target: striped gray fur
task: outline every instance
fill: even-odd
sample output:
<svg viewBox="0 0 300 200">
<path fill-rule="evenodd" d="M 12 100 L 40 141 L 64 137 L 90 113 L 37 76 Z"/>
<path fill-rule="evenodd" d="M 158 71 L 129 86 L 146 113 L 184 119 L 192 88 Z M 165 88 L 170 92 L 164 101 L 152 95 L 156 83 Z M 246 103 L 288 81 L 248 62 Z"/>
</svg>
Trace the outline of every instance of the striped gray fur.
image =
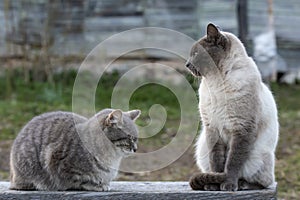
<svg viewBox="0 0 300 200">
<path fill-rule="evenodd" d="M 122 158 L 136 151 L 137 145 L 138 132 L 134 122 L 140 114 L 140 110 L 135 110 L 124 112 L 120 110 L 108 109 L 104 109 L 89 119 L 74 113 L 61 111 L 45 113 L 34 118 L 24 126 L 13 143 L 10 159 L 11 177 L 11 184 L 10 189 L 21 190 L 81 190 L 104 191 L 109 190 L 109 182 L 116 177 L 119 165 Z"/>
</svg>

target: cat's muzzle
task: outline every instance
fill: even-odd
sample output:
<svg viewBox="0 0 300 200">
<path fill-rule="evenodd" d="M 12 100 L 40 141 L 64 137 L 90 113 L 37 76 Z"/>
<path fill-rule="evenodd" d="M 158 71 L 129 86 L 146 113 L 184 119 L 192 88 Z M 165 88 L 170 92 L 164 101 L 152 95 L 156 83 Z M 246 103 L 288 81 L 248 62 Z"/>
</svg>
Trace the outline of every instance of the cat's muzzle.
<svg viewBox="0 0 300 200">
<path fill-rule="evenodd" d="M 185 65 L 187 68 L 190 68 L 192 65 L 188 60 Z"/>
<path fill-rule="evenodd" d="M 137 144 L 134 143 L 132 147 L 132 151 L 135 152 L 137 151 Z"/>
<path fill-rule="evenodd" d="M 201 74 L 196 68 L 190 61 L 187 61 L 185 65 L 186 67 L 186 69 L 187 67 L 189 71 L 195 76 L 201 76 Z"/>
</svg>

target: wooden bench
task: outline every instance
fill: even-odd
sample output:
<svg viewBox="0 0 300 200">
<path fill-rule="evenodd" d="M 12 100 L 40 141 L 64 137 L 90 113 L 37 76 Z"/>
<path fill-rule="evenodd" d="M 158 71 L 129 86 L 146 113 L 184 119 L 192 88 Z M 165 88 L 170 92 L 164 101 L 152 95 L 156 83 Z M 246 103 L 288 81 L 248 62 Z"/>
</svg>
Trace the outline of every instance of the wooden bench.
<svg viewBox="0 0 300 200">
<path fill-rule="evenodd" d="M 65 200 L 71 200 L 82 199 L 86 200 L 107 199 L 141 199 L 145 200 L 152 199 L 188 199 L 198 199 L 213 200 L 217 199 L 234 200 L 240 199 L 242 200 L 253 199 L 258 200 L 277 199 L 276 194 L 276 187 L 262 190 L 242 191 L 235 192 L 205 191 L 192 191 L 187 182 L 130 182 L 116 181 L 111 183 L 111 191 L 107 192 L 72 191 L 51 192 L 47 191 L 21 191 L 9 190 L 9 182 L 0 182 L 0 200 L 44 200 L 48 199 Z"/>
</svg>

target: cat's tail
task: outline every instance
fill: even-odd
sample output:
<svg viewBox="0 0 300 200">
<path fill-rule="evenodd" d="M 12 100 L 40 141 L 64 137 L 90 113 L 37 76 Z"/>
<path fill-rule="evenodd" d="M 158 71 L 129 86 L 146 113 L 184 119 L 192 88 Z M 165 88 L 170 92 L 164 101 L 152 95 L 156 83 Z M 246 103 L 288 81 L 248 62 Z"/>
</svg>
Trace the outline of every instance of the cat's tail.
<svg viewBox="0 0 300 200">
<path fill-rule="evenodd" d="M 189 183 L 192 189 L 195 190 L 203 190 L 205 185 L 212 184 L 219 184 L 225 181 L 225 173 L 197 173 L 199 174 L 194 174 L 190 179 Z"/>
</svg>

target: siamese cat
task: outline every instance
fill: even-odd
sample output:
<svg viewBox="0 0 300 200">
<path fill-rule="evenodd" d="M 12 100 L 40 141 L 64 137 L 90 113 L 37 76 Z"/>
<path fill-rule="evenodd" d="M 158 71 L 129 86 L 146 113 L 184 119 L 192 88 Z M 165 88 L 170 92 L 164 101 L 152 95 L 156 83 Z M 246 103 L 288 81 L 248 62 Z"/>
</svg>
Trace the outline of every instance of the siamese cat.
<svg viewBox="0 0 300 200">
<path fill-rule="evenodd" d="M 277 108 L 272 94 L 262 81 L 261 76 L 255 63 L 248 55 L 243 45 L 239 39 L 231 33 L 220 31 L 218 27 L 210 23 L 207 27 L 207 34 L 196 42 L 192 47 L 190 53 L 186 66 L 194 76 L 202 78 L 199 90 L 199 108 L 203 129 L 197 141 L 195 157 L 198 166 L 202 172 L 191 177 L 190 182 L 190 186 L 195 190 L 212 190 L 233 191 L 247 189 L 255 189 L 266 188 L 272 185 L 275 181 L 274 174 L 275 151 L 278 139 L 279 127 L 277 116 Z"/>
</svg>

